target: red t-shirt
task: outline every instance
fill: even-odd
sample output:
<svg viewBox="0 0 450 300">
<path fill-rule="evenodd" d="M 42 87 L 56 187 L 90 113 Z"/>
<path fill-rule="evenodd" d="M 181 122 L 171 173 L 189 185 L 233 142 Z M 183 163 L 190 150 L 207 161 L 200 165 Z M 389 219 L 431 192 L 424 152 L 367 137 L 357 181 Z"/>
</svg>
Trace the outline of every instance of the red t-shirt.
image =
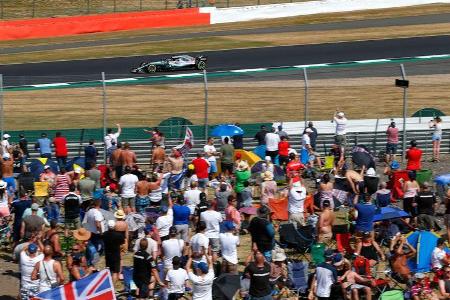
<svg viewBox="0 0 450 300">
<path fill-rule="evenodd" d="M 197 174 L 198 179 L 201 179 L 208 178 L 208 169 L 209 165 L 207 161 L 203 158 L 197 158 L 193 160 L 192 163 L 194 165 L 194 169 L 196 176 Z"/>
<path fill-rule="evenodd" d="M 406 155 L 407 161 L 407 165 L 406 169 L 409 170 L 420 170 L 421 168 L 421 164 L 422 150 L 414 147 L 408 150 Z"/>
<path fill-rule="evenodd" d="M 287 156 L 289 155 L 289 151 L 288 150 L 290 146 L 288 141 L 280 141 L 278 145 L 279 155 L 282 156 Z"/>
<path fill-rule="evenodd" d="M 58 157 L 63 157 L 67 156 L 68 153 L 67 148 L 67 141 L 65 137 L 55 137 L 53 141 L 53 143 L 55 147 L 55 155 Z"/>
<path fill-rule="evenodd" d="M 292 176 L 298 175 L 301 169 L 304 169 L 304 165 L 299 161 L 295 161 L 293 160 L 289 162 L 286 167 L 286 172 L 289 177 L 294 177 Z"/>
</svg>

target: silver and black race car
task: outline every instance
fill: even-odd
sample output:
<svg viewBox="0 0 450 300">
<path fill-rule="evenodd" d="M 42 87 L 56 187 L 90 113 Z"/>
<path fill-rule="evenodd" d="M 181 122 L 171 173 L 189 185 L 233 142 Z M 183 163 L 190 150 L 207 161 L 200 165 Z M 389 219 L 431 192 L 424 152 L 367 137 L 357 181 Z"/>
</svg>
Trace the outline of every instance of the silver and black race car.
<svg viewBox="0 0 450 300">
<path fill-rule="evenodd" d="M 160 72 L 181 70 L 188 69 L 193 69 L 202 70 L 206 69 L 207 64 L 207 60 L 206 56 L 198 56 L 194 57 L 187 55 L 177 55 L 179 56 L 174 56 L 157 61 L 151 62 L 142 62 L 139 67 L 130 69 L 130 73 L 151 73 Z"/>
</svg>

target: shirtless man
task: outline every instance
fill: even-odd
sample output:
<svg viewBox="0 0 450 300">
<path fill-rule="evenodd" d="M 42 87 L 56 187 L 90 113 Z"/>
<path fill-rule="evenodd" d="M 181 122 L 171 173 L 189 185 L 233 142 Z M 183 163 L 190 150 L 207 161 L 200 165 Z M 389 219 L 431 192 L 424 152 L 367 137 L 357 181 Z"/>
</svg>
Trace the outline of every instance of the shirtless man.
<svg viewBox="0 0 450 300">
<path fill-rule="evenodd" d="M 136 208 L 137 212 L 142 212 L 149 204 L 149 183 L 145 174 L 141 174 L 139 177 L 139 181 L 136 184 Z"/>
<path fill-rule="evenodd" d="M 2 157 L 1 164 L 1 174 L 2 178 L 7 184 L 8 199 L 9 203 L 11 203 L 13 199 L 16 188 L 16 185 L 13 173 L 13 168 L 14 162 L 11 158 L 11 157 L 10 153 L 6 152 L 5 152 Z"/>
<path fill-rule="evenodd" d="M 159 206 L 162 199 L 162 195 L 161 184 L 163 178 L 163 174 L 162 173 L 156 174 L 155 173 L 149 178 L 148 179 L 148 186 L 147 184 L 149 194 L 150 204 L 154 206 Z"/>
<path fill-rule="evenodd" d="M 130 147 L 129 143 L 125 143 L 123 147 L 123 149 L 121 153 L 120 159 L 122 167 L 124 167 L 128 166 L 132 168 L 137 162 L 136 154 L 131 150 L 130 151 Z"/>
<path fill-rule="evenodd" d="M 110 164 L 112 169 L 114 173 L 114 177 L 118 180 L 122 176 L 123 172 L 121 162 L 120 160 L 122 151 L 122 147 L 121 143 L 118 143 L 117 145 L 117 149 L 114 150 L 111 155 Z"/>
<path fill-rule="evenodd" d="M 330 201 L 328 200 L 324 200 L 322 204 L 323 208 L 323 210 L 319 217 L 318 226 L 318 234 L 319 242 L 322 243 L 327 243 L 331 240 L 333 235 L 332 230 L 335 220 L 335 215 L 333 211 L 330 206 Z"/>
<path fill-rule="evenodd" d="M 364 182 L 364 178 L 362 174 L 357 172 L 353 170 L 343 170 L 342 172 L 343 174 L 346 178 L 355 196 L 353 202 L 357 204 L 359 195 L 364 193 L 365 191 Z M 364 172 L 364 169 L 361 171 Z"/>
<path fill-rule="evenodd" d="M 161 168 L 163 165 L 166 159 L 166 156 L 164 148 L 159 145 L 156 145 L 152 152 L 152 158 L 153 170 L 155 171 Z"/>
</svg>

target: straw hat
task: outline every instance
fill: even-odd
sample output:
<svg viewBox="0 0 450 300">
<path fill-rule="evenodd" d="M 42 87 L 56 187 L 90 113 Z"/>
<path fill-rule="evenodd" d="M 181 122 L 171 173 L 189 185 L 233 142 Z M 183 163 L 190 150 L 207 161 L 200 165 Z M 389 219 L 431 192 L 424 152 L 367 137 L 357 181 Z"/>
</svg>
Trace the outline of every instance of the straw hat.
<svg viewBox="0 0 450 300">
<path fill-rule="evenodd" d="M 249 167 L 248 163 L 246 161 L 243 161 L 239 162 L 239 163 L 236 169 L 239 171 L 243 171 L 248 169 Z"/>
<path fill-rule="evenodd" d="M 89 240 L 91 236 L 91 232 L 90 232 L 84 228 L 79 228 L 78 230 L 74 230 L 73 233 L 73 235 L 76 240 L 83 241 Z"/>
<path fill-rule="evenodd" d="M 266 181 L 272 181 L 274 177 L 272 172 L 268 171 L 265 171 L 262 175 L 263 180 Z"/>
<path fill-rule="evenodd" d="M 123 210 L 120 209 L 118 210 L 114 213 L 114 217 L 117 219 L 123 219 L 125 218 L 125 214 Z"/>
</svg>

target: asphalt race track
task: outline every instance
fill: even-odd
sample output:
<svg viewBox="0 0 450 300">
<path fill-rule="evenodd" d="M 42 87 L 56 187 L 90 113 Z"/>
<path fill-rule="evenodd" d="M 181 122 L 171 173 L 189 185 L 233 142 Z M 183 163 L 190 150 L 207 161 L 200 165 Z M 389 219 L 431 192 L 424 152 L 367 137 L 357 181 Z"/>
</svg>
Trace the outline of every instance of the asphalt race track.
<svg viewBox="0 0 450 300">
<path fill-rule="evenodd" d="M 349 42 L 308 45 L 213 51 L 207 51 L 200 53 L 208 56 L 208 71 L 214 71 L 266 67 L 285 66 L 363 60 L 429 55 L 450 54 L 450 35 L 441 36 L 421 37 L 372 41 Z M 101 72 L 105 72 L 108 79 L 132 77 L 137 75 L 129 73 L 130 68 L 137 65 L 143 61 L 157 60 L 168 55 L 159 55 L 155 56 L 141 56 L 54 62 L 10 65 L 0 66 L 0 72 L 4 77 L 4 85 L 11 86 L 72 81 L 99 80 Z M 415 74 L 429 74 L 450 73 L 450 67 L 448 63 L 437 63 L 427 68 L 422 61 L 419 71 L 415 63 L 411 63 L 407 69 Z M 359 72 L 357 76 L 381 76 L 394 75 L 390 68 L 388 74 L 384 74 L 381 67 L 381 71 Z M 331 73 L 328 77 L 338 76 Z"/>
</svg>

